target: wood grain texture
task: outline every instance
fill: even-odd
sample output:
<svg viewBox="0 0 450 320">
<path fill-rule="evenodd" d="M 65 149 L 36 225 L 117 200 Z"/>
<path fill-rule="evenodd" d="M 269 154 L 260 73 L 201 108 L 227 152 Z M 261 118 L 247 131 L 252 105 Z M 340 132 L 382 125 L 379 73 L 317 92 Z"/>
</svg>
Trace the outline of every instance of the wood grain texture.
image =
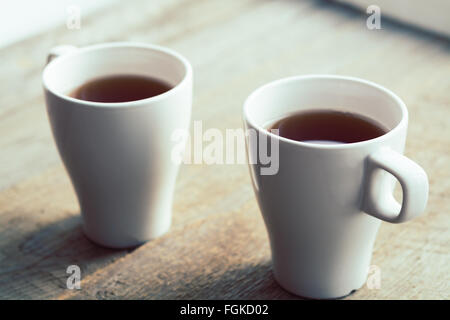
<svg viewBox="0 0 450 320">
<path fill-rule="evenodd" d="M 449 257 L 450 241 L 449 227 L 450 189 L 450 44 L 448 39 L 388 22 L 378 31 L 366 30 L 364 14 L 324 1 L 235 1 L 203 0 L 138 1 L 117 4 L 83 19 L 81 30 L 67 30 L 64 25 L 47 33 L 0 50 L 0 186 L 0 298 L 115 299 L 213 298 L 218 299 L 296 299 L 276 284 L 271 273 L 270 252 L 265 229 L 252 191 L 247 167 L 243 165 L 186 165 L 182 167 L 176 186 L 173 224 L 169 234 L 133 250 L 111 250 L 95 246 L 83 236 L 80 227 L 79 209 L 70 183 L 57 155 L 46 117 L 40 79 L 46 54 L 52 46 L 65 43 L 82 46 L 92 43 L 121 40 L 144 41 L 168 46 L 182 53 L 192 62 L 194 70 L 193 120 L 203 120 L 203 128 L 241 128 L 241 108 L 245 97 L 260 84 L 279 78 L 298 74 L 319 73 L 343 74 L 369 79 L 389 88 L 403 98 L 410 112 L 410 123 L 406 154 L 424 167 L 430 178 L 430 196 L 426 214 L 415 221 L 399 225 L 383 223 L 376 240 L 373 261 L 381 270 L 381 288 L 375 291 L 364 287 L 347 299 L 383 298 L 402 299 L 450 299 Z M 65 290 L 66 266 L 77 263 L 82 269 L 82 290 Z"/>
</svg>

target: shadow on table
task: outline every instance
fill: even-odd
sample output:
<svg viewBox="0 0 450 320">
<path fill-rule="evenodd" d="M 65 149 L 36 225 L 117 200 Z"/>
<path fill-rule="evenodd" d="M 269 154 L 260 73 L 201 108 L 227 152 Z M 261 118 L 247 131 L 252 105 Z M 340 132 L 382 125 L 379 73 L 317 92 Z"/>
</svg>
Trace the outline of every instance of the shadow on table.
<svg viewBox="0 0 450 320">
<path fill-rule="evenodd" d="M 22 230 L 5 230 L 8 235 L 2 234 L 4 240 L 0 246 L 0 299 L 37 299 L 54 298 L 68 290 L 66 285 L 67 279 L 71 274 L 66 272 L 68 265 L 78 265 L 81 270 L 81 279 L 129 251 L 123 250 L 115 250 L 97 246 L 85 237 L 82 231 L 80 214 L 71 216 L 44 226 L 38 230 L 27 233 Z M 30 228 L 40 224 L 39 220 L 29 221 L 33 214 L 21 215 L 27 221 L 18 223 Z"/>
<path fill-rule="evenodd" d="M 165 299 L 239 299 L 257 300 L 262 299 L 299 299 L 299 297 L 289 293 L 279 286 L 274 277 L 270 260 L 260 264 L 254 265 L 237 266 L 219 275 L 215 274 L 207 273 L 199 275 L 177 284 L 176 290 L 166 296 Z"/>
</svg>

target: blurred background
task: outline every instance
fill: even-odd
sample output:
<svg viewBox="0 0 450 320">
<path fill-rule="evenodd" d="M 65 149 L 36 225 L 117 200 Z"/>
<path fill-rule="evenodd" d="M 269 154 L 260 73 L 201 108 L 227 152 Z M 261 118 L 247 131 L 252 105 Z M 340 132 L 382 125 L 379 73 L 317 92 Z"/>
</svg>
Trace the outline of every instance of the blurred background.
<svg viewBox="0 0 450 320">
<path fill-rule="evenodd" d="M 81 0 L 43 0 L 39 1 L 21 0 L 1 0 L 0 5 L 5 9 L 0 12 L 0 48 L 51 29 L 70 20 L 70 16 L 79 13 L 84 17 L 96 13 L 101 14 L 101 10 L 113 5 L 119 0 L 99 0 L 95 1 Z M 368 0 L 335 0 L 343 4 L 350 4 L 363 11 L 370 5 L 376 5 L 383 9 L 383 14 L 399 21 L 450 36 L 450 21 L 449 17 L 450 7 L 450 2 L 445 0 L 430 0 L 426 1 L 416 0 L 380 0 L 376 1 Z M 138 1 L 131 0 L 129 6 L 140 5 Z M 147 5 L 151 5 L 153 1 L 147 1 Z"/>
</svg>

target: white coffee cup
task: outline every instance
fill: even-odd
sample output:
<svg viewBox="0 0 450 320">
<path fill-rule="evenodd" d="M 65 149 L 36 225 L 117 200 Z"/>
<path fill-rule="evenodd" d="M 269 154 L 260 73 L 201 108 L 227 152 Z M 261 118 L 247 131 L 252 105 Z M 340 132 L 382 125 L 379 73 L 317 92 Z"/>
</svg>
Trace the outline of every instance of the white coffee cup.
<svg viewBox="0 0 450 320">
<path fill-rule="evenodd" d="M 428 182 L 426 174 L 421 167 L 403 155 L 407 131 L 408 115 L 405 104 L 394 93 L 372 82 L 350 77 L 321 75 L 309 75 L 283 79 L 261 86 L 246 99 L 244 106 L 245 128 L 258 131 L 258 139 L 248 139 L 247 144 L 249 151 L 257 149 L 259 139 L 277 139 L 279 150 L 278 173 L 271 175 L 262 175 L 260 169 L 265 166 L 259 161 L 249 165 L 255 192 L 267 229 L 271 246 L 274 275 L 279 284 L 287 290 L 301 296 L 315 298 L 329 298 L 342 297 L 361 287 L 366 281 L 374 243 L 381 220 L 397 223 L 412 219 L 424 211 L 428 196 Z M 298 110 L 328 109 L 355 113 L 371 118 L 386 127 L 389 131 L 378 138 L 350 144 L 317 144 L 294 141 L 279 136 L 267 131 L 267 125 Z M 393 198 L 395 178 L 400 182 L 403 193 L 402 205 Z"/>
<path fill-rule="evenodd" d="M 69 46 L 57 47 L 49 54 L 49 62 L 43 73 L 43 83 L 49 119 L 58 150 L 70 177 L 78 198 L 83 219 L 83 229 L 88 238 L 103 246 L 119 248 L 135 246 L 164 234 L 170 228 L 173 193 L 179 165 L 171 160 L 171 153 L 175 143 L 171 141 L 171 135 L 177 129 L 188 130 L 191 116 L 192 86 L 192 69 L 188 61 L 179 54 L 169 49 L 149 44 L 121 42 L 95 45 L 77 49 Z M 84 101 L 67 96 L 72 91 L 89 80 L 99 77 L 123 74 L 150 76 L 164 81 L 174 86 L 170 90 L 157 96 L 135 101 L 115 103 L 103 103 Z"/>
</svg>

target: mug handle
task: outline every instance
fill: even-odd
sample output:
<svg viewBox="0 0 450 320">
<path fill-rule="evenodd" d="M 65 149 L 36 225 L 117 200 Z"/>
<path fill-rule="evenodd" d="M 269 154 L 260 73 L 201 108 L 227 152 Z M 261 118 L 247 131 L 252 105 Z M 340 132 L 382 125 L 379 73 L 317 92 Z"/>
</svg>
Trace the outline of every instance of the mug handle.
<svg viewBox="0 0 450 320">
<path fill-rule="evenodd" d="M 47 56 L 47 62 L 46 64 L 50 63 L 51 61 L 60 56 L 68 53 L 78 49 L 76 46 L 70 45 L 60 45 L 52 48 Z"/>
<path fill-rule="evenodd" d="M 420 215 L 425 209 L 428 198 L 429 185 L 427 176 L 424 170 L 417 164 L 408 158 L 397 152 L 387 148 L 384 148 L 368 156 L 366 166 L 366 179 L 363 203 L 363 211 L 376 218 L 393 223 L 401 223 L 412 219 Z M 380 169 L 388 172 L 394 176 L 400 183 L 403 193 L 403 198 L 401 206 L 395 199 L 390 191 L 386 190 L 386 184 L 381 181 L 387 181 L 380 174 Z"/>
</svg>

